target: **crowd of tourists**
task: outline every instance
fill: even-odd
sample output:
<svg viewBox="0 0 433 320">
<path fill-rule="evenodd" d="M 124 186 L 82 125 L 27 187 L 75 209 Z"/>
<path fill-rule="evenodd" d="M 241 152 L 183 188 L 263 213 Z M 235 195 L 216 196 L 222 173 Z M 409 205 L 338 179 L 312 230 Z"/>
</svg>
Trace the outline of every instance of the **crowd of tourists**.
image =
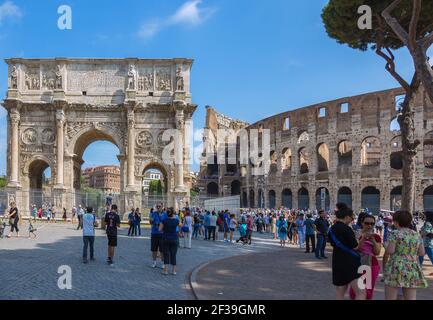
<svg viewBox="0 0 433 320">
<path fill-rule="evenodd" d="M 352 300 L 373 299 L 375 287 L 382 270 L 386 299 L 416 299 L 416 290 L 428 287 L 422 268 L 426 254 L 433 265 L 433 212 L 427 212 L 413 217 L 408 211 L 399 211 L 383 215 L 373 215 L 365 209 L 356 214 L 343 203 L 339 203 L 331 213 L 323 210 L 263 209 L 242 209 L 236 214 L 229 211 L 212 211 L 186 207 L 177 212 L 172 208 L 166 208 L 160 203 L 150 209 L 149 220 L 151 227 L 151 235 L 150 248 L 153 268 L 162 268 L 162 274 L 167 275 L 171 265 L 171 274 L 176 274 L 177 252 L 179 247 L 191 249 L 193 240 L 215 241 L 220 240 L 229 244 L 240 243 L 251 246 L 253 232 L 269 236 L 279 242 L 282 249 L 288 244 L 297 246 L 306 253 L 314 253 L 317 260 L 327 259 L 325 251 L 328 242 L 332 247 L 332 280 L 335 287 L 337 299 L 343 299 L 347 293 Z M 83 262 L 88 263 L 88 251 L 90 251 L 90 261 L 94 260 L 95 228 L 99 225 L 93 208 L 80 206 L 72 208 L 72 215 L 77 217 L 78 223 L 77 229 L 83 229 Z M 105 215 L 103 217 L 108 243 L 107 263 L 113 266 L 115 249 L 117 245 L 117 231 L 120 226 L 121 221 L 116 204 L 107 203 Z M 128 218 L 128 236 L 141 236 L 140 224 L 142 219 L 139 208 L 131 208 Z M 19 226 L 20 215 L 16 203 L 12 203 L 6 216 L 11 228 L 8 237 L 15 232 L 19 237 Z M 32 219 L 29 219 L 29 237 L 35 236 Z M 377 259 L 382 255 L 382 263 Z M 31 215 L 34 219 L 34 207 Z"/>
</svg>

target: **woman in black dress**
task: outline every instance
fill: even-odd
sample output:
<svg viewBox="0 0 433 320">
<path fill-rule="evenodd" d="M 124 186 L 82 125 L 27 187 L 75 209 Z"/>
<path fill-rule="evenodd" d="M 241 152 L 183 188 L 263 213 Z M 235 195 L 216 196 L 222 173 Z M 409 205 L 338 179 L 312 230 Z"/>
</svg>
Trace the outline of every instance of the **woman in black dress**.
<svg viewBox="0 0 433 320">
<path fill-rule="evenodd" d="M 329 233 L 330 240 L 333 247 L 332 265 L 333 283 L 336 287 L 336 298 L 339 300 L 344 300 L 344 296 L 350 286 L 356 294 L 356 300 L 366 300 L 366 291 L 358 287 L 358 279 L 362 276 L 358 272 L 358 270 L 361 265 L 360 255 L 355 251 L 359 246 L 353 231 L 349 226 L 355 218 L 352 210 L 348 208 L 342 208 L 336 212 L 337 222 L 330 228 Z"/>
<path fill-rule="evenodd" d="M 10 238 L 12 233 L 14 232 L 14 229 L 16 231 L 17 235 L 18 238 L 19 236 L 19 231 L 18 227 L 19 217 L 18 209 L 16 206 L 15 202 L 11 202 L 13 203 L 10 203 L 10 208 L 8 217 L 10 220 L 11 229 L 9 235 L 6 237 Z"/>
</svg>

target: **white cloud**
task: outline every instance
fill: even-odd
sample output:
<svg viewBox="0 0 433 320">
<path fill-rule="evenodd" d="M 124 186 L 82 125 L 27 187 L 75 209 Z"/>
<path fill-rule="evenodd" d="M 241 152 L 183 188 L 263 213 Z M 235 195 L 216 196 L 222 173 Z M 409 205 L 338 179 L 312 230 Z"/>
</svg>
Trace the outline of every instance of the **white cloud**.
<svg viewBox="0 0 433 320">
<path fill-rule="evenodd" d="M 19 7 L 15 5 L 12 1 L 7 1 L 0 5 L 0 24 L 7 19 L 10 18 L 14 19 L 19 18 L 23 15 Z"/>
<path fill-rule="evenodd" d="M 182 24 L 182 23 L 195 25 L 199 25 L 207 19 L 213 14 L 215 10 L 210 8 L 199 8 L 198 5 L 202 3 L 202 0 L 193 0 L 185 3 L 177 10 L 175 14 L 170 17 L 169 21 L 174 24 Z"/>
<path fill-rule="evenodd" d="M 214 8 L 204 7 L 198 7 L 204 1 L 200 0 L 189 0 L 182 5 L 174 14 L 163 20 L 156 20 L 148 21 L 142 24 L 138 32 L 138 36 L 143 39 L 147 40 L 153 37 L 159 32 L 163 29 L 171 26 L 180 25 L 184 25 L 197 26 L 201 24 L 213 15 L 216 10 Z"/>
</svg>

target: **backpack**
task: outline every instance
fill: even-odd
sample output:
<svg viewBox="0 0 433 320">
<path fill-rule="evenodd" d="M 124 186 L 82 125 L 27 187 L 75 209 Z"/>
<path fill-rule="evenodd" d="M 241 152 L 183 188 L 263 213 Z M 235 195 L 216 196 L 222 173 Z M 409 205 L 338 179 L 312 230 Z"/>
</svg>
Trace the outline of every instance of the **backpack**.
<svg viewBox="0 0 433 320">
<path fill-rule="evenodd" d="M 282 233 L 287 233 L 287 229 L 284 224 L 282 224 L 279 229 L 279 232 Z M 284 223 L 283 221 L 282 223 Z"/>
</svg>

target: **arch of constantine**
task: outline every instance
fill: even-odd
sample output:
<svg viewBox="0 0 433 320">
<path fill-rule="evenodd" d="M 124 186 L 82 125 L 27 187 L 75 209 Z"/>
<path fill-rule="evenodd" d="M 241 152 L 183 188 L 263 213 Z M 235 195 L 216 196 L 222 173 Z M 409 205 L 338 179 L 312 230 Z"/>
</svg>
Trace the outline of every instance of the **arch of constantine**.
<svg viewBox="0 0 433 320">
<path fill-rule="evenodd" d="M 25 213 L 31 204 L 31 191 L 41 189 L 42 174 L 46 168 L 51 167 L 53 204 L 57 208 L 70 208 L 81 203 L 76 195 L 80 188 L 81 169 L 83 153 L 89 144 L 99 140 L 109 141 L 118 146 L 121 178 L 121 192 L 119 202 L 121 213 L 131 207 L 141 207 L 141 178 L 145 169 L 156 168 L 162 172 L 167 185 L 167 205 L 177 207 L 189 199 L 189 176 L 187 138 L 182 140 L 183 148 L 174 148 L 174 153 L 182 152 L 183 163 L 163 161 L 162 154 L 164 147 L 174 142 L 163 137 L 163 132 L 168 129 L 176 129 L 185 132 L 189 131 L 192 116 L 197 106 L 191 103 L 190 82 L 190 72 L 193 61 L 189 59 L 69 59 L 65 58 L 45 59 L 24 59 L 15 58 L 6 60 L 9 68 L 8 91 L 3 104 L 8 113 L 8 140 L 7 175 L 9 179 L 7 189 L 9 201 L 14 200 Z"/>
</svg>

